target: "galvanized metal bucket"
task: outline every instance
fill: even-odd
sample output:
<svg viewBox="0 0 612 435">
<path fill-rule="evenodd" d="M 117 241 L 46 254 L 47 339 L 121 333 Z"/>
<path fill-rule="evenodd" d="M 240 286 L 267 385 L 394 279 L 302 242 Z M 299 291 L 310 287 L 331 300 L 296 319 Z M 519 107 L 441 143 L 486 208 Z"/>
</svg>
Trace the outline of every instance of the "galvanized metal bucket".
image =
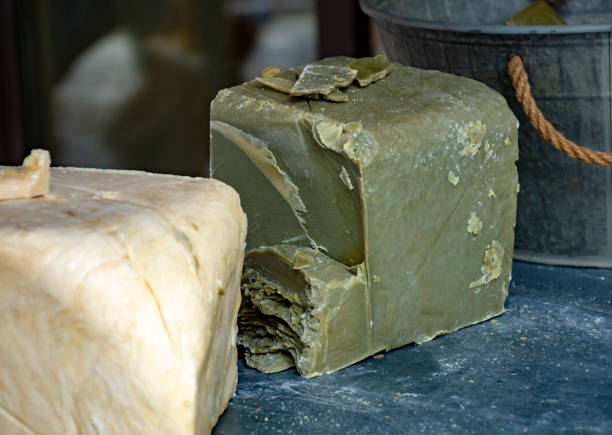
<svg viewBox="0 0 612 435">
<path fill-rule="evenodd" d="M 553 126 L 574 142 L 590 149 L 611 152 L 612 101 L 611 96 L 612 2 L 608 0 L 586 0 L 561 2 L 557 8 L 569 25 L 563 26 L 503 26 L 504 21 L 529 4 L 528 0 L 361 0 L 362 9 L 374 19 L 381 34 L 385 50 L 391 60 L 421 68 L 439 70 L 476 79 L 483 82 L 504 95 L 520 122 L 518 167 L 521 190 L 519 195 L 514 258 L 542 263 L 579 266 L 612 267 L 612 191 L 611 168 L 592 165 L 571 159 L 545 142 L 525 117 L 508 74 L 508 62 L 510 53 L 518 53 L 523 59 L 530 78 L 533 95 L 543 113 Z"/>
</svg>

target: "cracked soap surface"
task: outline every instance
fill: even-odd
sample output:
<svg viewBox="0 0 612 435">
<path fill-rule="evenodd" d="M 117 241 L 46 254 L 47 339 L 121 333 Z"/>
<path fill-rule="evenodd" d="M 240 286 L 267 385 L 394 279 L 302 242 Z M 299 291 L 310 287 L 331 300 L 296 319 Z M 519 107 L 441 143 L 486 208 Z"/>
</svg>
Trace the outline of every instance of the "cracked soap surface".
<svg viewBox="0 0 612 435">
<path fill-rule="evenodd" d="M 0 202 L 0 313 L 4 322 L 0 332 L 0 433 L 208 433 L 234 393 L 236 382 L 236 323 L 246 224 L 236 191 L 218 181 L 134 172 L 52 168 L 50 193 L 41 198 Z"/>
<path fill-rule="evenodd" d="M 248 251 L 282 244 L 315 250 L 350 269 L 362 269 L 368 296 L 365 315 L 370 321 L 370 342 L 365 349 L 371 354 L 415 342 L 420 343 L 502 313 L 510 277 L 516 207 L 517 122 L 503 97 L 483 84 L 469 79 L 393 64 L 392 73 L 364 87 L 352 84 L 344 89 L 349 101 L 342 104 L 291 97 L 254 82 L 221 91 L 211 105 L 211 169 L 213 176 L 235 187 L 241 195 L 249 221 Z M 264 170 L 240 148 L 246 146 L 256 149 L 262 145 L 272 154 L 283 178 Z M 319 64 L 348 66 L 356 59 L 340 57 L 321 60 Z M 301 198 L 302 209 L 295 206 L 295 198 L 274 186 L 280 183 L 296 187 L 291 191 Z M 239 144 L 221 126 L 231 126 L 244 140 Z M 479 221 L 470 233 L 467 226 L 473 212 Z M 272 283 L 279 272 L 276 268 L 264 277 Z M 336 370 L 353 362 L 349 357 L 343 362 L 336 361 Z M 329 309 L 325 304 L 316 309 Z"/>
<path fill-rule="evenodd" d="M 245 347 L 247 364 L 265 372 L 273 372 L 285 369 L 295 364 L 302 375 L 310 377 L 335 371 L 339 366 L 358 361 L 371 354 L 371 344 L 366 281 L 362 269 L 352 270 L 316 250 L 285 245 L 276 246 L 250 251 L 246 259 L 242 286 L 243 300 L 239 316 L 239 343 Z"/>
</svg>

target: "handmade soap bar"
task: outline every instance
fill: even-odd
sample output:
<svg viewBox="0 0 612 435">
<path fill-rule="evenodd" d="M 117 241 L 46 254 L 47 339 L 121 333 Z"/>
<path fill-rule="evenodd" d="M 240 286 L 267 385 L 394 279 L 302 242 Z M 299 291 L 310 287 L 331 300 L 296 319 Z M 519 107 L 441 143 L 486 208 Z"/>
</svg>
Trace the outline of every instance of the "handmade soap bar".
<svg viewBox="0 0 612 435">
<path fill-rule="evenodd" d="M 37 199 L 0 201 L 0 400 L 0 433 L 74 434 L 79 433 L 122 434 L 171 434 L 208 433 L 236 390 L 236 317 L 240 302 L 239 289 L 247 224 L 236 191 L 219 181 L 136 172 L 52 168 L 50 193 Z"/>
<path fill-rule="evenodd" d="M 240 341 L 246 345 L 251 363 L 269 371 L 296 364 L 305 377 L 332 371 L 354 362 L 356 357 L 420 342 L 503 313 L 511 269 L 516 203 L 517 122 L 503 97 L 479 82 L 434 71 L 425 71 L 393 64 L 392 73 L 363 87 L 355 82 L 343 90 L 349 99 L 343 103 L 295 98 L 254 81 L 219 92 L 211 107 L 211 174 L 238 189 L 249 220 L 248 250 L 263 248 L 266 258 L 278 256 L 278 264 L 291 263 L 286 252 L 264 247 L 289 244 L 293 249 L 312 248 L 337 266 L 335 278 L 319 278 L 318 269 L 303 269 L 307 290 L 289 285 L 280 266 L 253 268 L 255 283 L 246 280 L 242 285 L 249 294 L 245 306 L 248 317 L 240 315 Z M 346 296 L 365 291 L 366 298 L 351 297 L 351 324 L 366 325 L 365 342 L 352 339 L 349 344 L 341 334 L 320 331 L 305 338 L 296 322 L 284 319 L 280 312 L 265 310 L 267 296 L 283 304 L 304 311 L 306 318 L 316 312 L 345 311 Z M 347 283 L 347 270 L 365 282 L 365 290 L 355 285 L 332 304 L 332 297 L 297 302 L 285 296 L 291 292 L 333 292 L 331 283 Z M 302 364 L 303 348 L 340 348 L 355 346 L 328 364 Z M 340 57 L 317 62 L 324 65 L 355 66 L 354 59 Z"/>
</svg>

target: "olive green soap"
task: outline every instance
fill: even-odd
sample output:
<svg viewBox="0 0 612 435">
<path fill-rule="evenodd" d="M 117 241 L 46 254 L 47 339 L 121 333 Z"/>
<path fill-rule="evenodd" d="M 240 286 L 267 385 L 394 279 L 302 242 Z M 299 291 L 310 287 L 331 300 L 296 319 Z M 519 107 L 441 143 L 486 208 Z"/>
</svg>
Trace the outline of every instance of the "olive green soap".
<svg viewBox="0 0 612 435">
<path fill-rule="evenodd" d="M 247 363 L 269 373 L 295 365 L 304 377 L 335 371 L 369 355 L 413 343 L 419 343 L 503 313 L 510 278 L 518 184 L 516 168 L 518 123 L 502 96 L 479 82 L 435 71 L 426 71 L 394 64 L 387 68 L 382 59 L 375 58 L 380 74 L 369 84 L 361 85 L 356 81 L 341 89 L 347 101 L 336 102 L 292 96 L 255 81 L 220 91 L 211 107 L 211 175 L 231 185 L 238 191 L 249 222 L 246 267 L 242 285 L 244 300 L 239 317 L 239 342 L 247 349 Z M 315 64 L 356 69 L 354 58 L 339 57 L 321 60 Z"/>
<path fill-rule="evenodd" d="M 351 269 L 316 250 L 288 245 L 277 245 L 272 247 L 251 250 L 246 260 L 241 288 L 243 296 L 239 319 L 239 342 L 245 349 L 246 360 L 249 365 L 264 372 L 275 372 L 295 365 L 301 374 L 309 377 L 331 372 L 370 355 L 371 331 L 368 312 L 369 299 L 365 276 L 362 268 Z"/>
</svg>

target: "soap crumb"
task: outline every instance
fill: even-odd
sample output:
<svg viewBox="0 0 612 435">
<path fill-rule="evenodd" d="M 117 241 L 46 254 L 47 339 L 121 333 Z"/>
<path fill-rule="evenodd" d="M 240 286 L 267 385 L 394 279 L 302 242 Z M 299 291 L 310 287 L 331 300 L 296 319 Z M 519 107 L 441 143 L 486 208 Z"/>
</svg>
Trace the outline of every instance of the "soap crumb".
<svg viewBox="0 0 612 435">
<path fill-rule="evenodd" d="M 475 144 L 470 142 L 471 143 L 465 143 L 464 146 L 463 150 L 460 152 L 460 156 L 465 156 L 469 155 L 473 157 L 477 154 L 480 148 L 480 143 Z"/>
<path fill-rule="evenodd" d="M 514 189 L 515 193 L 517 193 L 517 195 L 520 191 L 520 185 L 521 184 L 517 183 Z"/>
<path fill-rule="evenodd" d="M 378 282 L 380 281 L 380 277 L 378 275 L 374 274 L 373 276 L 373 280 L 374 282 Z"/>
<path fill-rule="evenodd" d="M 489 141 L 485 142 L 484 146 L 484 150 L 485 152 L 489 151 L 490 147 L 490 143 L 488 142 Z"/>
<path fill-rule="evenodd" d="M 448 176 L 448 180 L 451 184 L 455 186 L 459 183 L 460 179 L 451 171 L 449 171 Z"/>
<path fill-rule="evenodd" d="M 501 275 L 502 269 L 502 262 L 504 255 L 504 248 L 498 241 L 494 240 L 485 250 L 484 259 L 484 263 L 481 267 L 482 276 L 477 280 L 469 284 L 469 288 L 474 288 L 488 283 L 496 279 Z"/>
<path fill-rule="evenodd" d="M 493 189 L 489 189 L 488 192 L 487 196 L 490 198 L 496 199 L 496 195 Z"/>
<path fill-rule="evenodd" d="M 507 136 L 504 140 L 504 145 L 506 146 L 510 145 L 510 140 Z"/>
<path fill-rule="evenodd" d="M 524 341 L 528 340 L 527 339 L 527 338 L 523 336 L 519 338 L 519 340 Z"/>
<path fill-rule="evenodd" d="M 479 144 L 483 139 L 486 133 L 487 127 L 486 129 L 486 124 L 484 124 L 479 120 L 474 123 L 469 123 L 467 133 L 471 143 L 475 144 Z"/>
<path fill-rule="evenodd" d="M 0 200 L 23 199 L 28 199 L 47 195 L 49 192 L 49 185 L 50 155 L 47 150 L 35 149 L 23 160 L 21 167 L 13 168 L 7 168 L 0 171 Z"/>
<path fill-rule="evenodd" d="M 280 71 L 279 67 L 277 66 L 271 66 L 262 70 L 261 73 L 262 77 L 267 78 L 267 77 L 271 77 L 279 73 Z"/>
<path fill-rule="evenodd" d="M 454 127 L 457 133 L 457 141 L 459 145 L 464 147 L 460 152 L 460 156 L 469 156 L 474 157 L 478 152 L 480 148 L 486 132 L 486 125 L 479 121 L 470 122 L 466 125 L 459 126 L 457 123 Z"/>
<path fill-rule="evenodd" d="M 468 225 L 467 230 L 470 233 L 474 235 L 478 235 L 482 229 L 483 225 L 481 221 L 477 216 L 475 212 L 471 212 L 470 217 L 468 221 Z"/>
</svg>

